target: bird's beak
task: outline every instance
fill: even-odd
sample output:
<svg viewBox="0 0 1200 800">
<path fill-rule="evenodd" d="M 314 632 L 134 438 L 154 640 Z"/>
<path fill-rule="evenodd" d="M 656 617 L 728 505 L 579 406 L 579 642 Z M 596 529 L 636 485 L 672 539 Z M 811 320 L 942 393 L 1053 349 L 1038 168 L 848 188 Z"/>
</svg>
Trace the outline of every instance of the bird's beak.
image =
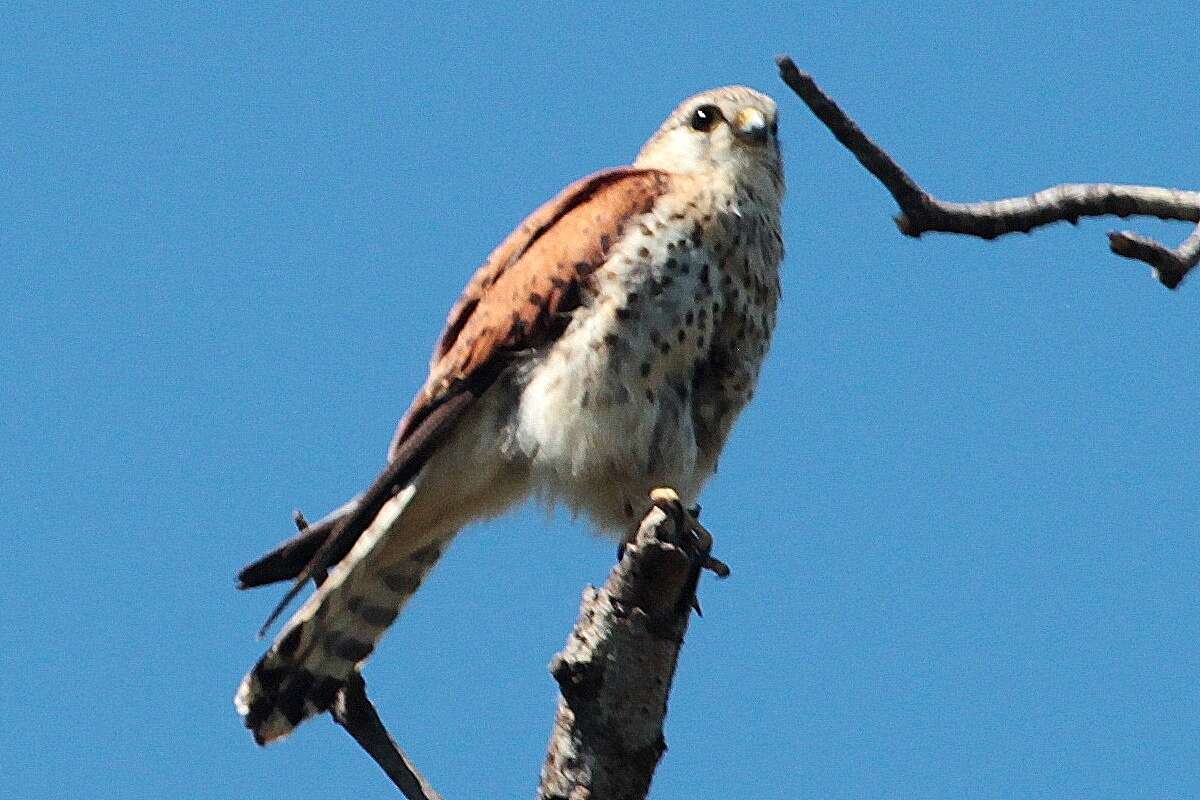
<svg viewBox="0 0 1200 800">
<path fill-rule="evenodd" d="M 768 123 L 762 112 L 758 108 L 746 107 L 738 111 L 734 120 L 733 130 L 739 138 L 754 143 L 761 143 L 766 140 L 768 132 Z"/>
</svg>

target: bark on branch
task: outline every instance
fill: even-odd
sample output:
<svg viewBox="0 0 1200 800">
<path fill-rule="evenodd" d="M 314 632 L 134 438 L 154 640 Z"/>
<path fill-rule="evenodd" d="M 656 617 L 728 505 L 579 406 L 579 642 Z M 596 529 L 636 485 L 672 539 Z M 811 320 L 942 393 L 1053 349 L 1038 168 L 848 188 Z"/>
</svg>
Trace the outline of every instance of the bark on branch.
<svg viewBox="0 0 1200 800">
<path fill-rule="evenodd" d="M 974 203 L 950 203 L 935 198 L 919 186 L 895 160 L 866 135 L 842 109 L 818 87 L 810 75 L 798 69 L 788 55 L 777 58 L 781 79 L 805 102 L 813 113 L 891 194 L 901 209 L 895 220 L 902 233 L 916 238 L 927 232 L 947 232 L 991 239 L 1008 233 L 1029 232 L 1044 225 L 1064 221 L 1074 224 L 1082 217 L 1117 216 L 1153 216 L 1161 219 L 1200 222 L 1200 192 L 1145 186 L 1109 184 L 1063 184 L 1027 196 Z M 1116 255 L 1148 263 L 1161 283 L 1174 290 L 1200 259 L 1200 223 L 1192 234 L 1176 249 L 1129 231 L 1109 232 L 1110 248 Z"/>
<path fill-rule="evenodd" d="M 579 619 L 563 651 L 554 658 L 550 668 L 561 692 L 538 795 L 541 800 L 639 800 L 647 795 L 655 768 L 666 749 L 663 730 L 669 692 L 692 608 L 696 607 L 695 590 L 701 569 L 707 566 L 719 575 L 728 574 L 727 568 L 707 556 L 712 539 L 679 504 L 677 496 L 656 492 L 656 503 L 602 589 L 589 588 L 584 592 Z"/>
</svg>

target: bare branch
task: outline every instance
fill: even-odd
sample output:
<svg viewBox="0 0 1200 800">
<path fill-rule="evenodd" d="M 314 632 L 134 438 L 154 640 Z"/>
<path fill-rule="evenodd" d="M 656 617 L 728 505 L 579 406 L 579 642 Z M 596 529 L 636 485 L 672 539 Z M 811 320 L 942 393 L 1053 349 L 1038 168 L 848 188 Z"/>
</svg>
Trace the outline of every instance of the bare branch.
<svg viewBox="0 0 1200 800">
<path fill-rule="evenodd" d="M 708 556 L 711 538 L 683 508 L 672 491 L 655 490 L 656 507 L 645 517 L 633 542 L 629 544 L 601 590 L 590 587 L 584 592 L 579 619 L 563 651 L 553 659 L 550 668 L 562 691 L 539 790 L 539 800 L 572 800 L 586 797 L 637 800 L 646 796 L 656 767 L 667 746 L 662 733 L 667 701 L 702 567 L 729 570 Z"/>
<path fill-rule="evenodd" d="M 366 693 L 364 681 L 360 673 L 355 673 L 339 694 L 331 711 L 333 717 L 376 762 L 408 800 L 443 800 L 440 796 L 420 773 L 390 735 Z"/>
<path fill-rule="evenodd" d="M 1129 231 L 1113 231 L 1108 234 L 1112 251 L 1118 255 L 1142 261 L 1150 265 L 1159 281 L 1169 288 L 1176 288 L 1190 270 L 1200 262 L 1200 224 L 1176 250 L 1169 249 L 1154 240 Z"/>
<path fill-rule="evenodd" d="M 1082 217 L 1115 216 L 1147 216 L 1200 223 L 1200 192 L 1155 187 L 1111 184 L 1063 184 L 1023 197 L 973 203 L 951 203 L 938 200 L 920 187 L 884 150 L 874 143 L 840 107 L 818 87 L 810 75 L 798 69 L 788 55 L 777 58 L 781 79 L 800 97 L 833 134 L 893 196 L 901 210 L 895 221 L 903 234 L 917 238 L 927 232 L 957 233 L 989 240 L 1008 233 L 1029 232 L 1044 225 L 1064 221 L 1074 224 Z M 1172 290 L 1200 259 L 1200 227 L 1175 251 L 1151 240 L 1132 233 L 1110 233 L 1110 246 L 1115 254 L 1149 263 L 1159 281 Z"/>
<path fill-rule="evenodd" d="M 408 800 L 443 800 L 440 796 L 420 773 L 390 735 L 366 693 L 365 682 L 361 674 L 356 672 L 338 694 L 330 713 L 336 723 L 348 732 L 354 739 L 381 768 L 394 784 Z M 295 525 L 302 535 L 310 526 L 302 511 L 296 510 L 293 515 Z M 324 568 L 313 572 L 314 583 L 319 587 L 328 575 Z"/>
</svg>

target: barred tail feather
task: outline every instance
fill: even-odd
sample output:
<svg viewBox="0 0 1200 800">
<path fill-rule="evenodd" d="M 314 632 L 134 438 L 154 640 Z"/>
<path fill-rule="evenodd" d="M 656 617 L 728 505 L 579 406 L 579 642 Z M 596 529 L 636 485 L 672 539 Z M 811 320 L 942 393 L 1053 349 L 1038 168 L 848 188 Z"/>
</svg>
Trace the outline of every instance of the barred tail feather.
<svg viewBox="0 0 1200 800">
<path fill-rule="evenodd" d="M 396 524 L 417 489 L 416 481 L 388 501 L 343 561 L 335 567 L 315 594 L 292 617 L 272 645 L 242 681 L 235 698 L 235 707 L 261 746 L 284 737 L 307 718 L 330 709 L 345 681 L 361 666 L 441 554 L 449 538 L 424 539 L 402 558 L 392 558 L 380 568 L 372 557 L 388 539 L 409 533 Z M 388 548 L 390 557 L 395 551 L 394 541 Z"/>
</svg>

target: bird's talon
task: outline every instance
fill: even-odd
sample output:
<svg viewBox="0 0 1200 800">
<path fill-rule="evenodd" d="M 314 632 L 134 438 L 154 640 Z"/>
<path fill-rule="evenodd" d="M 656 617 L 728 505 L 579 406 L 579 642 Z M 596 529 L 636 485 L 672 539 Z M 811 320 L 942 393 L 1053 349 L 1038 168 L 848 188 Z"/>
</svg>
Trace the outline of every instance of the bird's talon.
<svg viewBox="0 0 1200 800">
<path fill-rule="evenodd" d="M 727 564 L 720 560 L 710 556 L 705 559 L 704 568 L 714 573 L 719 578 L 726 578 L 732 573 Z"/>
</svg>

